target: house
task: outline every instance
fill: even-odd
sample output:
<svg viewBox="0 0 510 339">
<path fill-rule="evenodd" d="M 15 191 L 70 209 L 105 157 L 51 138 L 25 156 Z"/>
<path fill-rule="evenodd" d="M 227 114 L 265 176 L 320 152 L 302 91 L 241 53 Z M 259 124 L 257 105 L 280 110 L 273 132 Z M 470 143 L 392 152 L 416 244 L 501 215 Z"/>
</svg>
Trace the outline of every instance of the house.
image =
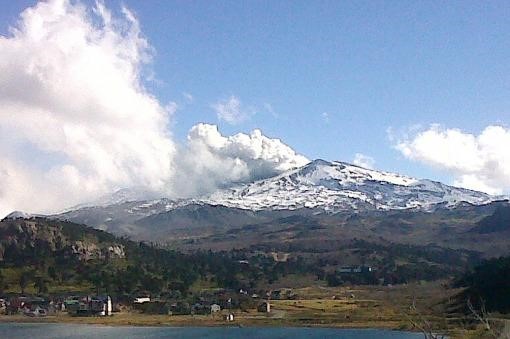
<svg viewBox="0 0 510 339">
<path fill-rule="evenodd" d="M 3 314 L 7 314 L 7 301 L 5 299 L 1 299 L 0 297 L 0 313 Z"/>
<path fill-rule="evenodd" d="M 342 267 L 339 269 L 339 273 L 365 273 L 372 272 L 374 269 L 372 267 L 368 266 L 348 266 L 346 267 Z"/>
<path fill-rule="evenodd" d="M 289 258 L 290 253 L 272 252 L 270 253 L 272 257 L 275 262 L 287 262 Z"/>
<path fill-rule="evenodd" d="M 265 301 L 261 303 L 257 306 L 257 311 L 259 312 L 270 313 L 270 303 L 267 301 Z"/>
<path fill-rule="evenodd" d="M 65 301 L 65 307 L 70 315 L 79 316 L 88 316 L 92 315 L 105 316 L 112 315 L 112 302 L 109 296 L 88 296 L 84 297 L 72 297 Z"/>
<path fill-rule="evenodd" d="M 91 298 L 90 310 L 93 314 L 103 316 L 107 316 L 112 315 L 112 302 L 110 297 L 108 296 L 98 296 Z"/>
<path fill-rule="evenodd" d="M 195 303 L 191 308 L 191 314 L 198 315 L 203 315 L 211 313 L 211 309 L 207 305 L 200 303 Z"/>
<path fill-rule="evenodd" d="M 221 306 L 217 304 L 214 304 L 210 305 L 210 310 L 211 314 L 216 313 L 221 311 Z"/>
<path fill-rule="evenodd" d="M 153 300 L 153 301 L 135 304 L 133 305 L 135 309 L 139 310 L 143 313 L 148 314 L 156 314 L 173 315 L 175 311 L 172 311 L 172 306 L 170 303 L 163 301 L 157 301 Z"/>
<path fill-rule="evenodd" d="M 135 299 L 134 297 L 133 303 L 138 304 L 144 303 L 145 302 L 149 302 L 151 301 L 150 297 L 136 297 Z"/>
<path fill-rule="evenodd" d="M 191 312 L 191 308 L 189 304 L 185 302 L 179 301 L 178 302 L 172 303 L 170 306 L 170 310 L 173 316 L 174 315 L 179 315 L 190 314 Z"/>
<path fill-rule="evenodd" d="M 32 317 L 43 317 L 48 315 L 48 311 L 38 305 L 36 305 L 28 309 L 24 312 L 24 315 Z"/>
<path fill-rule="evenodd" d="M 48 314 L 49 302 L 43 298 L 35 297 L 28 297 L 23 296 L 17 297 L 10 298 L 9 302 L 3 301 L 5 314 L 13 315 L 16 314 L 24 314 L 30 316 L 44 316 Z"/>
<path fill-rule="evenodd" d="M 274 290 L 269 293 L 269 298 L 275 300 L 280 300 L 281 298 L 282 291 L 280 290 Z"/>
</svg>

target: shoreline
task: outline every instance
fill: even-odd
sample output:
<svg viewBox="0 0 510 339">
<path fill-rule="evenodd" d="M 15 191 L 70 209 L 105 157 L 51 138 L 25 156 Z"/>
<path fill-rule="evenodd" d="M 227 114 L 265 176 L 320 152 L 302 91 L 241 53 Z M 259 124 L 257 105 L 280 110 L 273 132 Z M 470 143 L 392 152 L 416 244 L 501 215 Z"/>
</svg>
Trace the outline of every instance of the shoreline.
<svg viewBox="0 0 510 339">
<path fill-rule="evenodd" d="M 248 318 L 238 317 L 236 321 L 228 322 L 221 319 L 212 317 L 207 315 L 203 316 L 177 316 L 155 315 L 147 315 L 132 313 L 122 313 L 107 317 L 74 317 L 66 315 L 61 315 L 41 317 L 30 317 L 23 315 L 0 315 L 0 323 L 51 324 L 61 324 L 92 325 L 118 327 L 219 327 L 275 327 L 318 328 L 347 329 L 372 329 L 416 332 L 398 322 L 378 321 L 342 322 L 323 322 L 319 319 L 315 322 L 309 320 L 302 322 L 289 319 L 259 318 Z"/>
</svg>

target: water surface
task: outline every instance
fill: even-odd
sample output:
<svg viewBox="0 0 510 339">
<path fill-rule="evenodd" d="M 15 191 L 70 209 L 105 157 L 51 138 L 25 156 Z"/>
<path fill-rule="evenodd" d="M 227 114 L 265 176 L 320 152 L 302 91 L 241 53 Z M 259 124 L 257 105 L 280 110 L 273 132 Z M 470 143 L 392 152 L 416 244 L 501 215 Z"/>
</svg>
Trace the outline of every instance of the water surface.
<svg viewBox="0 0 510 339">
<path fill-rule="evenodd" d="M 0 337 L 13 339 L 24 338 L 45 338 L 49 339 L 70 338 L 113 338 L 131 339 L 152 338 L 207 338 L 211 339 L 236 338 L 248 339 L 263 338 L 293 339 L 324 338 L 367 339 L 412 339 L 423 338 L 423 334 L 374 329 L 345 329 L 323 328 L 269 327 L 247 327 L 243 328 L 233 327 L 142 327 L 120 326 L 116 327 L 91 325 L 71 324 L 37 324 L 15 323 L 2 323 L 0 327 Z"/>
</svg>

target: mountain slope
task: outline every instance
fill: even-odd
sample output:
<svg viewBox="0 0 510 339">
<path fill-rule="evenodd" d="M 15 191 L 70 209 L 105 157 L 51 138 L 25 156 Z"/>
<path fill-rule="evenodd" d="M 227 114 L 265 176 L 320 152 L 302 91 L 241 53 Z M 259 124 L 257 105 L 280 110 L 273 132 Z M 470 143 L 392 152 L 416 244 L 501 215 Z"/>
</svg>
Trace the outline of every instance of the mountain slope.
<svg viewBox="0 0 510 339">
<path fill-rule="evenodd" d="M 83 225 L 40 217 L 13 217 L 0 220 L 0 296 L 5 292 L 40 294 L 56 293 L 65 295 L 103 293 L 124 298 L 148 293 L 159 296 L 163 294 L 175 296 L 177 291 L 179 296 L 186 296 L 193 283 L 204 277 L 210 278 L 219 288 L 246 289 L 248 285 L 244 283 L 255 276 L 260 281 L 267 281 L 266 274 L 257 264 L 248 268 L 242 265 L 229 253 L 183 253 L 161 248 L 151 244 L 140 243 Z"/>
<path fill-rule="evenodd" d="M 87 226 L 55 220 L 50 220 L 40 217 L 34 217 L 28 218 L 11 216 L 0 221 L 0 261 L 11 261 L 16 262 L 23 259 L 27 255 L 51 255 L 66 257 L 74 257 L 81 260 L 111 258 L 125 258 L 124 245 L 117 240 L 113 235 Z"/>
<path fill-rule="evenodd" d="M 472 231 L 481 234 L 485 234 L 501 232 L 506 232 L 510 231 L 510 205 L 502 205 L 497 208 L 492 215 L 490 215 L 479 221 L 476 227 L 473 228 Z"/>
<path fill-rule="evenodd" d="M 484 193 L 453 187 L 429 180 L 419 180 L 396 174 L 367 169 L 341 162 L 329 162 L 322 160 L 316 160 L 298 169 L 286 172 L 278 176 L 233 188 L 228 190 L 219 191 L 204 199 L 207 203 L 254 210 L 265 209 L 284 209 L 317 208 L 328 211 L 380 209 L 384 210 L 417 208 L 428 209 L 438 204 L 443 204 L 447 206 L 454 206 L 461 202 L 467 202 L 473 204 L 483 204 L 494 200 L 490 196 Z"/>
<path fill-rule="evenodd" d="M 71 209 L 55 217 L 94 226 L 117 234 L 126 235 L 145 240 L 156 240 L 204 235 L 244 226 L 270 222 L 293 215 L 303 216 L 308 215 L 345 213 L 350 214 L 355 212 L 403 210 L 416 211 L 431 211 L 438 208 L 452 208 L 456 206 L 485 204 L 496 199 L 484 193 L 448 186 L 441 183 L 428 180 L 419 180 L 396 174 L 371 170 L 340 162 L 329 162 L 322 160 L 316 160 L 303 167 L 285 172 L 278 176 L 218 191 L 208 196 L 192 199 L 171 200 L 166 198 L 153 200 L 131 201 L 133 195 L 125 191 L 114 194 L 112 199 L 102 199 L 102 201 L 112 201 L 116 203 Z"/>
</svg>

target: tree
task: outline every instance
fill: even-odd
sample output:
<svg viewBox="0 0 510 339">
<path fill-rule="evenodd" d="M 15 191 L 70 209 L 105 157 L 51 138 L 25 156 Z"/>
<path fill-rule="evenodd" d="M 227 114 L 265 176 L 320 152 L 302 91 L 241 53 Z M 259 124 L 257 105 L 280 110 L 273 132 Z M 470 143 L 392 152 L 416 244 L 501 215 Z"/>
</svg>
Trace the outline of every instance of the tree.
<svg viewBox="0 0 510 339">
<path fill-rule="evenodd" d="M 38 290 L 38 294 L 43 294 L 48 292 L 47 282 L 45 278 L 40 276 L 38 276 L 35 278 L 34 287 Z"/>
<path fill-rule="evenodd" d="M 97 295 L 98 294 L 100 293 L 100 289 L 102 284 L 102 280 L 100 274 L 96 272 L 93 272 L 89 277 L 89 279 L 94 286 Z"/>
<path fill-rule="evenodd" d="M 343 282 L 336 273 L 335 271 L 334 273 L 330 273 L 326 275 L 327 286 L 332 287 L 340 286 Z"/>
<path fill-rule="evenodd" d="M 49 266 L 47 270 L 47 272 L 49 276 L 52 280 L 57 280 L 57 274 L 56 270 L 54 266 Z"/>
<path fill-rule="evenodd" d="M 8 288 L 8 284 L 7 283 L 4 274 L 3 276 L 1 269 L 0 272 L 0 294 L 3 294 L 4 292 L 4 290 Z"/>
<path fill-rule="evenodd" d="M 413 300 L 412 305 L 409 307 L 410 313 L 404 313 L 405 316 L 410 323 L 424 335 L 425 339 L 443 339 L 448 338 L 444 335 L 439 333 L 434 328 L 432 323 L 417 309 L 416 304 L 416 300 L 414 297 Z"/>
<path fill-rule="evenodd" d="M 28 285 L 29 285 L 31 278 L 31 273 L 27 271 L 23 271 L 19 279 L 19 283 L 21 291 L 21 294 L 25 294 L 25 290 Z"/>
</svg>

